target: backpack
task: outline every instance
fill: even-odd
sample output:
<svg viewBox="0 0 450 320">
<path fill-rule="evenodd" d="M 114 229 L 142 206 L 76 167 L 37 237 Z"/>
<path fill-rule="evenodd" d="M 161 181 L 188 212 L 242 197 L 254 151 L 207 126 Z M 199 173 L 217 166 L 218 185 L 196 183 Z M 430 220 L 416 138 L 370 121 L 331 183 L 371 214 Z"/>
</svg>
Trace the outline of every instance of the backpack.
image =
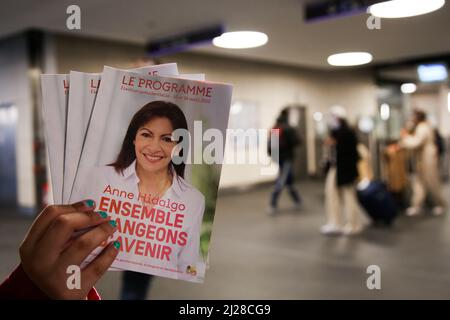
<svg viewBox="0 0 450 320">
<path fill-rule="evenodd" d="M 270 135 L 268 141 L 268 147 L 267 151 L 270 157 L 271 155 L 271 136 L 274 134 L 278 135 L 278 139 L 276 141 L 278 145 L 272 146 L 279 149 L 281 153 L 288 149 L 292 149 L 297 146 L 301 145 L 302 141 L 297 135 L 294 128 L 288 127 L 275 127 L 271 129 Z"/>
<path fill-rule="evenodd" d="M 435 136 L 435 143 L 438 151 L 438 155 L 441 156 L 445 153 L 445 144 L 444 140 L 437 129 L 434 130 Z"/>
</svg>

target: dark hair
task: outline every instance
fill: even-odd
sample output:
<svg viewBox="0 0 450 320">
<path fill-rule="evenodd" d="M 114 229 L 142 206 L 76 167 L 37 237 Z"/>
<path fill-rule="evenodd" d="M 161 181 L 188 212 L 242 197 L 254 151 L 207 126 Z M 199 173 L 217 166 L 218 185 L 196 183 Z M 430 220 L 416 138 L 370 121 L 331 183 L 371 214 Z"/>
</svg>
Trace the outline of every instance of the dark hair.
<svg viewBox="0 0 450 320">
<path fill-rule="evenodd" d="M 182 110 L 174 103 L 163 101 L 153 101 L 143 106 L 139 111 L 135 113 L 129 125 L 118 156 L 115 162 L 110 164 L 109 165 L 114 167 L 117 173 L 123 173 L 123 170 L 130 166 L 136 158 L 134 146 L 134 142 L 137 130 L 154 118 L 167 118 L 171 123 L 173 130 L 180 129 L 188 129 L 187 122 Z M 169 171 L 175 170 L 176 173 L 179 177 L 184 178 L 185 163 L 175 164 L 172 162 Z M 181 158 L 183 155 L 183 149 L 180 153 Z"/>
<path fill-rule="evenodd" d="M 284 124 L 282 125 L 288 124 L 289 112 L 289 108 L 287 107 L 285 107 L 280 113 L 278 116 L 276 120 L 276 124 Z"/>
<path fill-rule="evenodd" d="M 341 127 L 342 128 L 346 129 L 350 129 L 350 127 L 346 119 L 342 118 L 338 118 L 339 123 Z"/>
<path fill-rule="evenodd" d="M 413 112 L 416 119 L 418 123 L 422 122 L 426 120 L 426 113 L 424 111 L 417 109 L 416 108 Z"/>
</svg>

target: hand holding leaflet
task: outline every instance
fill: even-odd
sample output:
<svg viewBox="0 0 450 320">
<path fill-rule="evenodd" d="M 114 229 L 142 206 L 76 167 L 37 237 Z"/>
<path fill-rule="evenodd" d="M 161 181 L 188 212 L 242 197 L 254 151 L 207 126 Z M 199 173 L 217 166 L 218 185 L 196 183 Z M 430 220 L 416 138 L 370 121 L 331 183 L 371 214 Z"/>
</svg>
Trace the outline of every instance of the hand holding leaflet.
<svg viewBox="0 0 450 320">
<path fill-rule="evenodd" d="M 203 74 L 178 75 L 171 77 L 157 76 L 105 67 L 103 74 L 90 74 L 71 72 L 72 84 L 67 108 L 60 112 L 58 117 L 63 118 L 66 111 L 67 127 L 59 122 L 58 132 L 63 132 L 67 128 L 65 148 L 66 158 L 62 171 L 64 175 L 63 181 L 56 179 L 65 187 L 61 191 L 62 202 L 73 202 L 87 198 L 95 199 L 99 211 L 109 215 L 117 226 L 117 232 L 88 255 L 81 265 L 84 269 L 95 259 L 109 242 L 116 241 L 121 245 L 118 257 L 109 270 L 130 270 L 196 282 L 203 282 L 210 234 L 202 235 L 202 246 L 200 240 L 204 223 L 212 224 L 221 165 L 221 161 L 191 164 L 191 155 L 197 160 L 203 146 L 202 134 L 191 137 L 198 127 L 225 135 L 231 98 L 231 86 L 224 84 L 205 82 Z M 54 142 L 52 125 L 58 123 L 57 119 L 44 112 L 44 117 L 48 142 Z M 89 227 L 75 230 L 70 241 L 75 241 L 93 231 Z M 49 147 L 49 151 L 64 150 L 64 142 L 59 141 L 58 148 Z M 49 96 L 50 88 L 43 83 L 43 95 Z M 54 103 L 53 109 L 67 104 Z M 219 146 L 223 148 L 225 141 L 220 139 Z M 216 154 L 223 154 L 223 150 L 217 150 Z M 44 104 L 44 111 L 48 109 L 48 105 Z M 69 186 L 73 178 L 73 189 Z M 179 135 L 180 130 L 187 135 Z"/>
</svg>

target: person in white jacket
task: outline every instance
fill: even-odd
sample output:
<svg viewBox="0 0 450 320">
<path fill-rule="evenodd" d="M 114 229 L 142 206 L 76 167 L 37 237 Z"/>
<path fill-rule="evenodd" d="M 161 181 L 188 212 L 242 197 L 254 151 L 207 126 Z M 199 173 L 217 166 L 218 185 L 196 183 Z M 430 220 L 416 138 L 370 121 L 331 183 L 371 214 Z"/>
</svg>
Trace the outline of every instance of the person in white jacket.
<svg viewBox="0 0 450 320">
<path fill-rule="evenodd" d="M 415 151 L 416 167 L 416 174 L 413 183 L 413 193 L 411 206 L 407 210 L 407 216 L 413 216 L 420 214 L 424 202 L 427 194 L 430 195 L 434 205 L 433 212 L 434 215 L 442 215 L 445 211 L 446 203 L 441 192 L 441 184 L 439 175 L 438 154 L 433 128 L 427 121 L 425 112 L 418 110 L 414 110 L 412 116 L 412 121 L 416 127 L 411 135 L 406 129 L 402 130 L 401 134 L 402 138 L 399 144 L 401 147 Z"/>
</svg>

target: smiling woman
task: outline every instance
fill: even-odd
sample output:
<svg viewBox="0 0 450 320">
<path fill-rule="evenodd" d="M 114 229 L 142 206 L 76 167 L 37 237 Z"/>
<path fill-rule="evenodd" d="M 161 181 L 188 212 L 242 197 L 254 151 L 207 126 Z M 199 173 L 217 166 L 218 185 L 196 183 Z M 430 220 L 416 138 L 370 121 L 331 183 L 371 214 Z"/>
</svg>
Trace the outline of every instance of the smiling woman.
<svg viewBox="0 0 450 320">
<path fill-rule="evenodd" d="M 200 240 L 200 232 L 205 206 L 205 196 L 184 179 L 185 162 L 174 162 L 174 149 L 183 137 L 175 138 L 173 132 L 178 129 L 188 130 L 187 122 L 183 112 L 176 104 L 163 101 L 153 101 L 140 108 L 132 117 L 116 158 L 113 163 L 93 168 L 90 175 L 91 179 L 83 186 L 83 192 L 95 199 L 99 210 L 106 212 L 116 221 L 118 228 L 117 239 L 123 246 L 119 254 L 117 262 L 129 263 L 135 266 L 161 267 L 164 260 L 165 276 L 191 279 L 197 275 L 189 271 L 199 262 Z M 159 255 L 140 254 L 135 249 L 140 247 L 147 241 L 149 248 L 164 248 L 163 256 Z M 184 235 L 182 241 L 169 241 L 163 237 L 152 236 L 155 228 L 160 228 L 159 234 L 175 234 Z M 127 227 L 134 224 L 139 225 L 138 229 Z M 183 148 L 177 155 L 183 157 Z"/>
<path fill-rule="evenodd" d="M 167 182 L 173 174 L 175 172 L 179 177 L 184 178 L 185 163 L 175 164 L 171 162 L 171 156 L 173 149 L 177 143 L 182 141 L 172 141 L 172 132 L 177 129 L 188 129 L 186 119 L 183 113 L 179 107 L 172 103 L 160 101 L 155 101 L 145 105 L 133 116 L 122 144 L 122 147 L 115 162 L 111 164 L 118 173 L 123 173 L 123 171 L 135 161 L 137 174 L 140 179 L 144 179 L 142 187 L 150 187 L 151 182 L 144 178 L 155 178 L 155 175 Z"/>
</svg>

